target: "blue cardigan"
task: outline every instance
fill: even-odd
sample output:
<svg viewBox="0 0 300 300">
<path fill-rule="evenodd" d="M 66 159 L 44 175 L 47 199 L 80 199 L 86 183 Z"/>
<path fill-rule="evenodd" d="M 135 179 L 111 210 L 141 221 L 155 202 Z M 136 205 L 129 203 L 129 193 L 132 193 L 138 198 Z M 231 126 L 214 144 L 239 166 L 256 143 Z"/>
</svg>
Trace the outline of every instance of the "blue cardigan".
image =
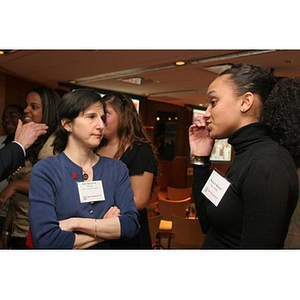
<svg viewBox="0 0 300 300">
<path fill-rule="evenodd" d="M 72 249 L 75 241 L 75 233 L 61 230 L 58 221 L 73 217 L 90 218 L 101 219 L 111 206 L 116 205 L 121 211 L 120 221 L 121 227 L 121 238 L 132 238 L 138 233 L 139 229 L 138 214 L 134 200 L 127 168 L 125 164 L 120 161 L 105 157 L 99 157 L 99 161 L 93 168 L 94 176 L 94 180 L 102 180 L 103 189 L 106 200 L 92 203 L 80 203 L 77 182 L 83 182 L 82 169 L 74 163 L 62 152 L 59 155 L 43 159 L 34 165 L 31 175 L 29 194 L 30 201 L 29 212 L 29 221 L 33 242 L 36 248 L 42 248 L 51 249 L 55 248 L 66 249 Z M 109 243 L 105 242 L 98 245 L 98 246 L 107 248 Z"/>
</svg>

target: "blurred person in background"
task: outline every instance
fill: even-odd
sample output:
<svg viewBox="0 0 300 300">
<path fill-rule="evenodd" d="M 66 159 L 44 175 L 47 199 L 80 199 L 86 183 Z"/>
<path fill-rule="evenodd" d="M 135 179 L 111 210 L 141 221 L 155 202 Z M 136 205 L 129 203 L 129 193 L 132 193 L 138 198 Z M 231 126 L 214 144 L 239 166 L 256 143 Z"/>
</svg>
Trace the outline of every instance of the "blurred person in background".
<svg viewBox="0 0 300 300">
<path fill-rule="evenodd" d="M 116 249 L 151 249 L 152 247 L 147 215 L 147 208 L 155 185 L 158 172 L 158 160 L 156 150 L 144 131 L 141 118 L 137 111 L 131 98 L 120 93 L 112 93 L 104 96 L 102 99 L 105 103 L 106 117 L 106 128 L 104 133 L 104 137 L 97 152 L 100 155 L 109 157 L 120 160 L 127 165 L 129 172 L 131 184 L 134 194 L 134 200 L 140 216 L 140 231 L 138 235 L 130 240 L 119 240 L 112 243 L 112 247 Z"/>
<path fill-rule="evenodd" d="M 14 140 L 15 132 L 17 128 L 19 118 L 22 122 L 24 119 L 24 111 L 23 113 L 24 108 L 22 106 L 14 104 L 10 104 L 6 106 L 3 112 L 2 119 L 2 125 L 6 135 L 0 136 L 0 149 L 4 147 Z M 0 210 L 0 232 L 6 234 L 11 228 L 3 228 L 3 224 L 6 217 L 8 208 L 10 201 L 8 200 L 3 206 Z M 0 196 L 2 190 L 6 187 L 8 183 L 6 179 L 5 179 L 0 182 Z"/>
<path fill-rule="evenodd" d="M 26 242 L 29 227 L 28 216 L 29 197 L 28 199 L 30 176 L 32 167 L 35 163 L 43 158 L 54 155 L 52 144 L 55 136 L 54 133 L 57 127 L 57 115 L 56 108 L 60 98 L 58 94 L 53 90 L 46 87 L 39 87 L 31 90 L 26 97 L 26 106 L 24 110 L 24 123 L 30 123 L 32 122 L 40 124 L 42 123 L 48 126 L 47 133 L 39 136 L 36 140 L 26 151 L 25 167 L 20 168 L 9 177 L 9 184 L 1 193 L 3 203 L 11 197 L 11 201 L 4 224 L 5 228 L 11 228 L 11 231 L 7 230 L 1 237 L 0 245 L 3 249 L 8 247 L 7 242 L 8 237 L 10 236 L 10 245 L 11 249 L 27 249 Z"/>
<path fill-rule="evenodd" d="M 289 150 L 294 160 L 297 169 L 298 177 L 298 181 L 300 181 L 300 78 L 282 78 L 275 86 L 264 105 L 263 121 L 266 125 L 272 138 L 285 148 Z M 292 216 L 285 242 L 284 248 L 295 249 L 300 249 L 300 200 L 298 199 L 296 208 Z"/>
</svg>

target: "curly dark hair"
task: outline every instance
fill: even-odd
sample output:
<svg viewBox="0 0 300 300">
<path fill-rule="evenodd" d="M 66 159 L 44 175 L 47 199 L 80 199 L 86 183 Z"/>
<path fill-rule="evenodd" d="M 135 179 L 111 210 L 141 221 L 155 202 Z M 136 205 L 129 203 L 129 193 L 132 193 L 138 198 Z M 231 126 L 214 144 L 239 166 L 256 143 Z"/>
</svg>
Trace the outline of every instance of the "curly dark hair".
<svg viewBox="0 0 300 300">
<path fill-rule="evenodd" d="M 268 128 L 273 139 L 277 141 L 281 145 L 288 149 L 292 156 L 297 167 L 300 167 L 300 78 L 284 78 L 279 80 L 271 92 L 267 100 L 264 104 L 262 120 Z"/>
</svg>

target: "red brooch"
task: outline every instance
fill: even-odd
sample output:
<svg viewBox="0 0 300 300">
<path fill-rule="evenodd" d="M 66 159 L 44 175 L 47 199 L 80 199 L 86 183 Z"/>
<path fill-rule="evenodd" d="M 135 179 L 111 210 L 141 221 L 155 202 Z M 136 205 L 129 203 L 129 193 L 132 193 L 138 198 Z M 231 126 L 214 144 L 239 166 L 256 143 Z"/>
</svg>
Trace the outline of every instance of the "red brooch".
<svg viewBox="0 0 300 300">
<path fill-rule="evenodd" d="M 72 173 L 72 175 L 73 179 L 77 179 L 77 173 Z"/>
</svg>

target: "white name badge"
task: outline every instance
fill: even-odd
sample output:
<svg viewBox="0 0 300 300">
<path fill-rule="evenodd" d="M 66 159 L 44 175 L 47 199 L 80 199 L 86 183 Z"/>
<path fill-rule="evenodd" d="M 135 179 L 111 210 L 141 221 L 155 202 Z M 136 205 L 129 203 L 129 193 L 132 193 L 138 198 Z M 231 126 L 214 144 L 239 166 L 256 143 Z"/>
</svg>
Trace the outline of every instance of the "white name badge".
<svg viewBox="0 0 300 300">
<path fill-rule="evenodd" d="M 100 181 L 91 181 L 77 182 L 80 200 L 81 203 L 93 202 L 98 201 L 104 201 L 105 199 L 103 188 L 101 179 Z"/>
<path fill-rule="evenodd" d="M 227 180 L 217 172 L 214 170 L 207 181 L 203 188 L 201 192 L 217 207 L 219 203 L 230 185 L 230 182 Z"/>
</svg>

